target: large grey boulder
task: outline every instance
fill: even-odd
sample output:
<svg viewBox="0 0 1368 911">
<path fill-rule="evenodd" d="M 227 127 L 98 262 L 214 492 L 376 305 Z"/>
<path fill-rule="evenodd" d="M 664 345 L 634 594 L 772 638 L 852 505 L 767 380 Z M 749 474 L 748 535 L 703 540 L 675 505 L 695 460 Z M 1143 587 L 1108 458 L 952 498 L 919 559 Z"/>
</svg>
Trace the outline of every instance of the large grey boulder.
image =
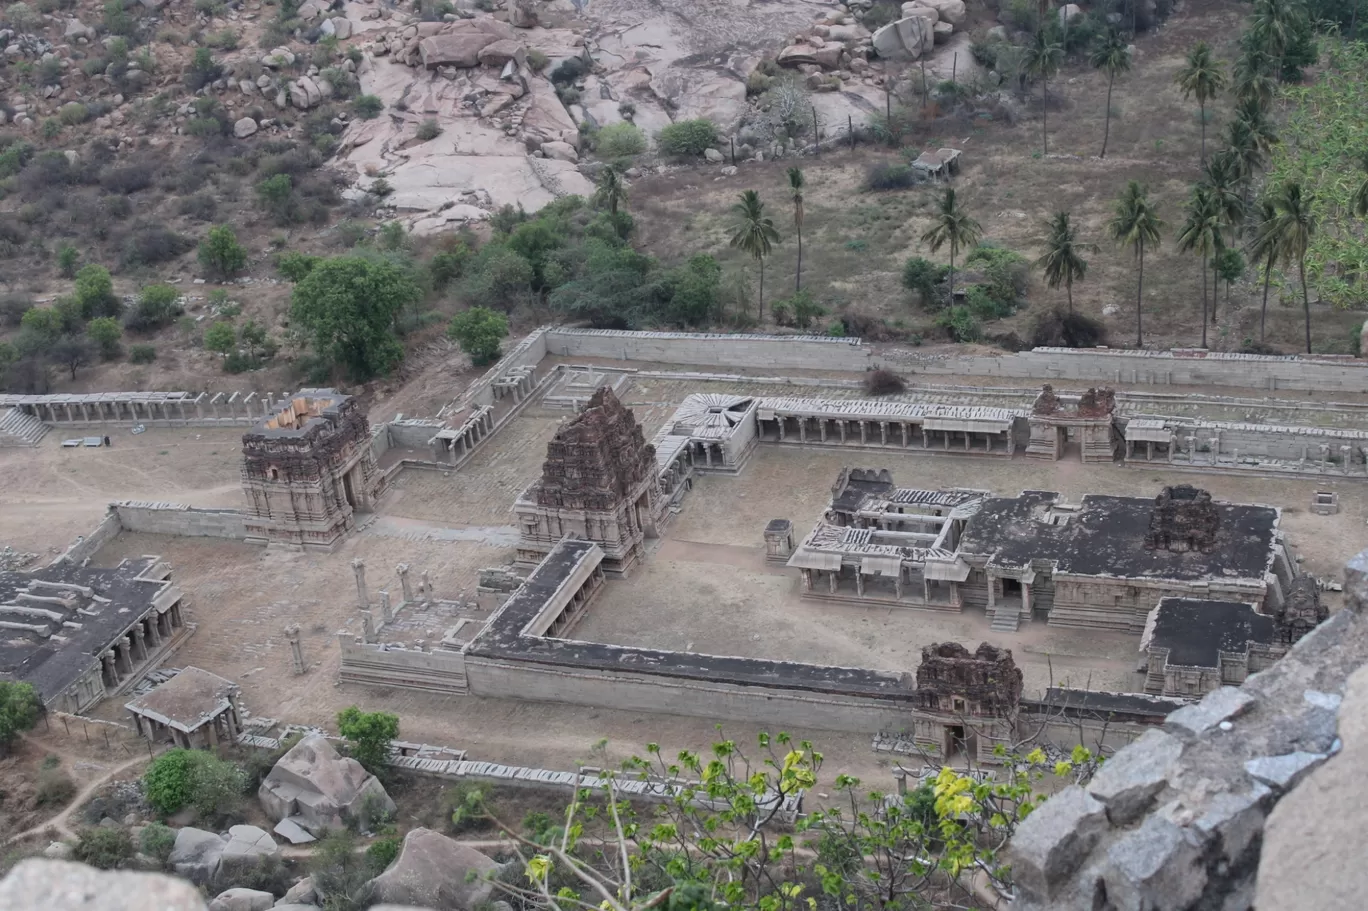
<svg viewBox="0 0 1368 911">
<path fill-rule="evenodd" d="M 383 786 L 354 759 L 341 757 L 321 734 L 313 734 L 301 740 L 277 762 L 260 786 L 258 796 L 268 816 L 274 821 L 294 816 L 294 821 L 315 835 L 321 835 L 325 829 L 342 829 L 349 820 L 358 819 L 369 801 L 372 809 L 392 813 L 396 808 Z"/>
<path fill-rule="evenodd" d="M 461 68 L 470 68 L 479 65 L 479 51 L 497 40 L 495 36 L 484 32 L 471 30 L 448 34 L 436 35 L 422 39 L 418 47 L 423 66 L 429 68 L 441 66 L 449 66 Z"/>
<path fill-rule="evenodd" d="M 287 905 L 317 905 L 317 893 L 311 876 L 303 879 L 294 884 L 276 904 L 277 907 Z"/>
<path fill-rule="evenodd" d="M 120 871 L 102 871 L 80 863 L 37 858 L 21 860 L 0 882 L 0 907 L 8 911 L 181 911 L 204 911 L 205 904 L 197 889 L 189 883 L 171 876 Z"/>
<path fill-rule="evenodd" d="M 419 906 L 440 911 L 468 911 L 489 900 L 494 888 L 490 880 L 502 866 L 474 849 L 429 829 L 419 828 L 410 831 L 405 838 L 398 858 L 384 873 L 370 881 L 375 901 L 400 905 Z"/>
<path fill-rule="evenodd" d="M 323 99 L 323 92 L 317 83 L 310 77 L 305 76 L 290 83 L 288 91 L 291 104 L 297 109 L 306 110 L 318 104 Z"/>
<path fill-rule="evenodd" d="M 237 825 L 230 828 L 228 832 L 229 837 L 220 856 L 220 877 L 234 877 L 254 869 L 267 857 L 279 857 L 280 849 L 269 833 L 256 826 L 246 825 Z"/>
<path fill-rule="evenodd" d="M 897 20 L 882 27 L 875 31 L 872 39 L 873 47 L 881 58 L 898 61 L 913 61 L 919 59 L 921 55 L 931 49 L 934 43 L 934 32 L 933 23 L 926 18 L 915 16 Z"/>
<path fill-rule="evenodd" d="M 267 911 L 274 905 L 274 898 L 272 893 L 244 888 L 234 888 L 222 892 L 209 903 L 209 911 Z"/>
<path fill-rule="evenodd" d="M 198 885 L 204 885 L 213 882 L 219 873 L 223 851 L 226 845 L 223 839 L 215 833 L 191 827 L 185 827 L 178 830 L 173 848 L 168 860 L 169 867 L 178 875 Z"/>
</svg>

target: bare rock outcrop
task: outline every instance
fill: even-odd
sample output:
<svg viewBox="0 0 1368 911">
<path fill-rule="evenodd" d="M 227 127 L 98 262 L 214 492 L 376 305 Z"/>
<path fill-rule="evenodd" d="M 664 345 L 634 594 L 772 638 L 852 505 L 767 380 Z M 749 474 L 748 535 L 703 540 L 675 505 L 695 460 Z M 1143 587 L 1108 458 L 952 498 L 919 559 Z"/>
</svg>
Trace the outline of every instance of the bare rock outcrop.
<svg viewBox="0 0 1368 911">
<path fill-rule="evenodd" d="M 897 61 L 915 61 L 932 48 L 934 41 L 934 24 L 927 18 L 920 16 L 913 16 L 894 21 L 878 29 L 873 35 L 873 47 L 881 58 Z"/>
<path fill-rule="evenodd" d="M 407 833 L 397 859 L 384 873 L 370 881 L 375 900 L 391 904 L 419 906 L 440 911 L 468 911 L 488 901 L 494 890 L 490 879 L 503 867 L 480 852 L 432 830 L 418 827 Z"/>
<path fill-rule="evenodd" d="M 199 892 L 191 883 L 171 876 L 121 871 L 102 871 L 80 863 L 37 858 L 21 860 L 0 882 L 0 907 L 10 911 L 143 911 L 152 907 L 160 911 L 205 911 L 205 904 Z"/>
<path fill-rule="evenodd" d="M 212 900 L 209 905 L 209 911 L 266 911 L 274 905 L 274 898 L 271 893 L 245 888 L 232 888 L 221 893 Z"/>
<path fill-rule="evenodd" d="M 314 835 L 319 835 L 326 829 L 343 828 L 349 820 L 359 819 L 369 800 L 378 809 L 393 813 L 395 805 L 379 781 L 354 759 L 341 757 L 322 734 L 313 734 L 301 740 L 277 762 L 260 786 L 258 796 L 268 816 L 274 821 L 290 817 Z"/>
</svg>

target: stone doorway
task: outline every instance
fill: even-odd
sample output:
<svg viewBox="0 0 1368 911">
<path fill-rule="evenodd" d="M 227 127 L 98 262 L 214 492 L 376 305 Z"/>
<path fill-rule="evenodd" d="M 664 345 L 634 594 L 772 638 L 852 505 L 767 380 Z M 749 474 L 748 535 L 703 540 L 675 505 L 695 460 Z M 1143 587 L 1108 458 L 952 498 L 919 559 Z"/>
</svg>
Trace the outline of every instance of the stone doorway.
<svg viewBox="0 0 1368 911">
<path fill-rule="evenodd" d="M 977 738 L 975 734 L 966 732 L 966 727 L 961 724 L 944 726 L 944 756 L 947 762 L 958 758 L 971 759 L 977 754 Z"/>
</svg>

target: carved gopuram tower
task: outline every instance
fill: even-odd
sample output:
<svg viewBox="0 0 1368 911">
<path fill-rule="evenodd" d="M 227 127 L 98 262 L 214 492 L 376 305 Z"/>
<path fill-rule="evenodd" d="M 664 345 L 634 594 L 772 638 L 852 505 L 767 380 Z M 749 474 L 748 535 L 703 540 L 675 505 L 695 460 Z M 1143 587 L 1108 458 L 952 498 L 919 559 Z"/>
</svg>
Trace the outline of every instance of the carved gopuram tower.
<svg viewBox="0 0 1368 911">
<path fill-rule="evenodd" d="M 590 399 L 584 410 L 561 426 L 548 444 L 542 478 L 529 487 L 515 504 L 521 534 L 518 550 L 519 563 L 537 563 L 568 533 L 598 543 L 605 555 L 602 565 L 606 572 L 624 574 L 643 554 L 643 539 L 655 536 L 658 511 L 663 507 L 654 447 L 645 442 L 643 431 L 630 410 L 624 406 L 608 387 L 599 388 Z"/>
<path fill-rule="evenodd" d="M 355 527 L 355 513 L 372 511 L 382 491 L 383 479 L 372 453 L 369 423 L 357 401 L 332 389 L 301 389 L 281 411 L 257 424 L 243 438 L 243 487 L 248 504 L 247 541 L 329 551 Z"/>
</svg>

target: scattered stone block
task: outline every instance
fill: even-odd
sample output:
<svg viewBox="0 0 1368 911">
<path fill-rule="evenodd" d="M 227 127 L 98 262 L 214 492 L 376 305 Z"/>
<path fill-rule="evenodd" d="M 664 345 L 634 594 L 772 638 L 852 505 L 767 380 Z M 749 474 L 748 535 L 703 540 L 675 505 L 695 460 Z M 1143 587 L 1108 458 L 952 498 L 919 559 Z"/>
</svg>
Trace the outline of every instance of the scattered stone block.
<svg viewBox="0 0 1368 911">
<path fill-rule="evenodd" d="M 1158 815 L 1146 819 L 1139 828 L 1120 839 L 1108 851 L 1103 875 L 1109 902 L 1120 911 L 1144 911 L 1148 909 L 1188 907 L 1202 895 L 1208 875 L 1201 863 L 1201 846 L 1187 830 Z"/>
<path fill-rule="evenodd" d="M 1225 721 L 1237 718 L 1252 707 L 1258 701 L 1245 690 L 1235 687 L 1225 686 L 1211 692 L 1198 703 L 1183 708 L 1169 715 L 1164 724 L 1164 728 L 1172 732 L 1194 737 L 1202 734 Z"/>
<path fill-rule="evenodd" d="M 1167 785 L 1174 766 L 1182 752 L 1182 743 L 1176 738 L 1159 730 L 1150 730 L 1103 765 L 1087 787 L 1088 792 L 1106 806 L 1109 820 L 1116 826 L 1127 825 L 1149 810 L 1155 798 Z"/>
<path fill-rule="evenodd" d="M 232 888 L 221 893 L 210 902 L 208 911 L 267 911 L 274 905 L 274 896 L 268 892 L 243 888 Z"/>
<path fill-rule="evenodd" d="M 493 888 L 489 880 L 502 866 L 473 848 L 426 828 L 417 828 L 407 832 L 397 860 L 383 873 L 369 882 L 375 899 L 386 903 L 424 907 L 440 911 L 460 911 L 477 907 L 490 898 Z"/>
<path fill-rule="evenodd" d="M 1325 754 L 1298 751 L 1278 756 L 1262 757 L 1246 761 L 1244 765 L 1247 773 L 1256 780 L 1280 791 L 1289 791 L 1307 774 L 1328 758 Z"/>
<path fill-rule="evenodd" d="M 1077 871 L 1108 828 L 1106 807 L 1080 787 L 1071 785 L 1050 798 L 1020 824 L 1007 850 L 1016 883 L 1039 898 L 1049 899 L 1054 897 L 1072 874 Z"/>
</svg>

